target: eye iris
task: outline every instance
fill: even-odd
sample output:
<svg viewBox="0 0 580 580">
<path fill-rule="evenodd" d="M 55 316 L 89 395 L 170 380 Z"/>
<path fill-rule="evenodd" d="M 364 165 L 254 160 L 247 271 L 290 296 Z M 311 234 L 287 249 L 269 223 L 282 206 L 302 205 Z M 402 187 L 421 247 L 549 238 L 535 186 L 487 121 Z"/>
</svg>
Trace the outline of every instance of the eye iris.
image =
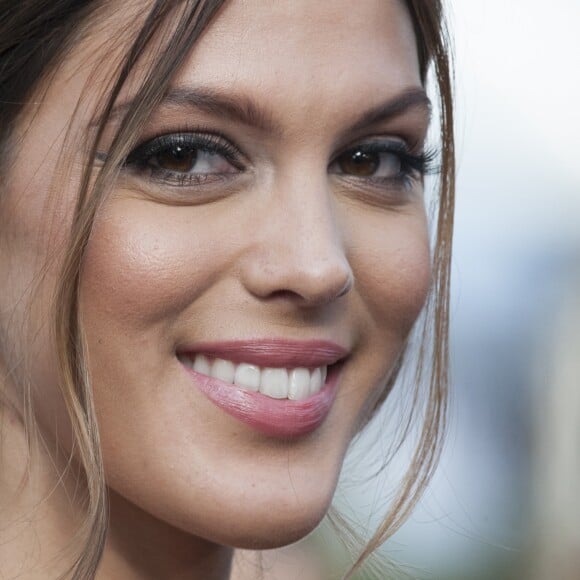
<svg viewBox="0 0 580 580">
<path fill-rule="evenodd" d="M 371 153 L 362 151 L 355 151 L 342 156 L 339 161 L 340 168 L 345 173 L 358 176 L 370 176 L 375 174 L 380 165 L 380 158 L 378 153 Z"/>
<path fill-rule="evenodd" d="M 165 151 L 158 154 L 156 160 L 159 167 L 166 170 L 185 173 L 192 170 L 196 163 L 198 154 L 196 149 L 186 148 L 180 145 L 176 145 Z"/>
</svg>

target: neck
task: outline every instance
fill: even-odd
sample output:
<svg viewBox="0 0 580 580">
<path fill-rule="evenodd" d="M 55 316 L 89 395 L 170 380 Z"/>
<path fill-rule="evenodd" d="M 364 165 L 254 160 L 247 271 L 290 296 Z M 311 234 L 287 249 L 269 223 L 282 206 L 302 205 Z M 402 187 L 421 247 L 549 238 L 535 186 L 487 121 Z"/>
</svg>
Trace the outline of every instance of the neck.
<svg viewBox="0 0 580 580">
<path fill-rule="evenodd" d="M 191 535 L 156 518 L 114 492 L 110 490 L 110 530 L 104 556 L 96 580 L 112 580 L 120 578 L 124 580 L 155 580 L 162 578 L 169 580 L 227 580 L 230 576 L 232 553 L 231 549 Z"/>
</svg>

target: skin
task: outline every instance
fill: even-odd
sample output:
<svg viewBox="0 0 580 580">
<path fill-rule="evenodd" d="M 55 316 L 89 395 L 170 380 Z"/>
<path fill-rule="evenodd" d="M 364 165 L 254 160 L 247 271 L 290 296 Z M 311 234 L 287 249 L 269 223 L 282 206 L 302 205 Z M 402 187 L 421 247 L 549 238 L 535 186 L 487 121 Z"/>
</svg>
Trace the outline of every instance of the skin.
<svg viewBox="0 0 580 580">
<path fill-rule="evenodd" d="M 99 213 L 87 252 L 81 287 L 81 305 L 90 355 L 90 368 L 111 502 L 111 532 L 98 578 L 227 578 L 232 546 L 255 550 L 283 546 L 307 535 L 327 512 L 349 442 L 387 378 L 424 303 L 430 280 L 429 244 L 420 178 L 405 187 L 378 187 L 328 171 L 340 150 L 371 138 L 394 138 L 412 145 L 423 142 L 429 124 L 428 109 L 418 106 L 354 132 L 350 129 L 365 112 L 421 85 L 412 26 L 402 2 L 378 0 L 321 2 L 306 0 L 265 2 L 235 0 L 227 5 L 190 55 L 172 85 L 211 88 L 238 100 L 248 96 L 275 123 L 276 131 L 186 107 L 162 106 L 144 128 L 145 138 L 200 126 L 225 135 L 244 152 L 247 166 L 234 177 L 195 188 L 168 187 L 126 170 Z M 7 289 L 0 298 L 3 367 L 27 358 L 38 421 L 49 448 L 70 448 L 70 429 L 58 392 L 58 380 L 48 327 L 51 299 L 58 275 L 59 253 L 74 204 L 83 151 L 79 146 L 69 155 L 71 179 L 58 181 L 55 170 L 73 108 L 79 104 L 69 134 L 78 146 L 87 133 L 107 71 L 100 64 L 112 29 L 103 27 L 88 36 L 53 78 L 41 104 L 27 120 L 4 185 L 0 265 Z M 185 343 L 250 338 L 327 339 L 349 349 L 336 401 L 322 426 L 307 437 L 283 441 L 260 434 L 216 408 L 194 385 L 176 358 L 176 348 Z M 0 549 L 0 570 L 17 570 L 24 559 L 42 578 L 50 549 L 31 562 L 24 557 L 33 535 L 56 550 L 66 544 L 79 512 L 59 487 L 42 506 L 46 513 Z M 46 451 L 34 456 L 35 489 L 27 488 L 19 504 L 9 503 L 23 470 L 23 426 L 4 409 L 1 504 L 13 516 L 31 509 L 55 481 Z M 14 380 L 6 380 L 5 391 L 16 401 L 24 371 L 18 367 Z M 100 147 L 106 151 L 114 133 L 113 122 Z M 35 293 L 28 292 L 32 280 L 40 280 Z M 131 98 L 130 86 L 120 100 Z"/>
</svg>

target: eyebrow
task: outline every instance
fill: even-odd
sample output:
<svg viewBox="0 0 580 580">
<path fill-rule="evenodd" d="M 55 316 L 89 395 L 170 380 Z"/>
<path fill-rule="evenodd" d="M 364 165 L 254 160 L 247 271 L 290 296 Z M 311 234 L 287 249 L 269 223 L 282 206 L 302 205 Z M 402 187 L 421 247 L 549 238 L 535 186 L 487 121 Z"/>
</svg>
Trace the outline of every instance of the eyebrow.
<svg viewBox="0 0 580 580">
<path fill-rule="evenodd" d="M 274 134 L 283 134 L 283 127 L 276 122 L 268 110 L 262 107 L 249 95 L 231 93 L 209 88 L 185 87 L 177 87 L 168 91 L 159 105 L 184 107 L 204 112 L 213 116 L 220 117 Z M 348 132 L 359 132 L 370 126 L 386 121 L 403 114 L 413 109 L 421 110 L 430 116 L 431 110 L 431 101 L 422 87 L 415 87 L 406 90 L 367 111 L 349 128 Z M 109 119 L 113 119 L 120 116 L 131 107 L 132 100 L 113 106 Z"/>
<path fill-rule="evenodd" d="M 416 109 L 424 113 L 430 118 L 432 109 L 431 102 L 425 90 L 421 87 L 409 89 L 381 104 L 367 111 L 349 128 L 349 132 L 355 133 L 382 122 L 386 122 L 411 110 Z"/>
</svg>

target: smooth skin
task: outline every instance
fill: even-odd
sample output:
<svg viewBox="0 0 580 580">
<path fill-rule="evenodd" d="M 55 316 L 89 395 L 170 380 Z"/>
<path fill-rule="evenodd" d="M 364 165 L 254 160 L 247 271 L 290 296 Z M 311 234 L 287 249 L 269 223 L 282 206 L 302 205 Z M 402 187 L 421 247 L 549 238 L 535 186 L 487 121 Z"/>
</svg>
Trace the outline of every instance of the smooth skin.
<svg viewBox="0 0 580 580">
<path fill-rule="evenodd" d="M 214 113 L 186 104 L 163 104 L 148 122 L 140 142 L 162 134 L 200 130 L 223 135 L 243 152 L 243 168 L 212 157 L 219 171 L 197 186 L 169 185 L 133 168 L 123 169 L 117 186 L 100 210 L 87 253 L 82 282 L 82 312 L 88 339 L 92 380 L 111 501 L 111 533 L 97 580 L 228 578 L 232 546 L 261 550 L 294 542 L 314 529 L 329 508 L 347 446 L 387 378 L 425 301 L 430 281 L 429 243 L 420 175 L 403 184 L 378 185 L 370 179 L 346 174 L 336 160 L 342 151 L 363 142 L 388 139 L 420 149 L 429 125 L 429 108 L 420 98 L 394 116 L 359 123 L 366 113 L 421 88 L 413 28 L 403 2 L 379 0 L 316 2 L 309 0 L 230 1 L 192 52 L 171 86 L 217 94 L 243 106 L 250 100 L 260 114 L 252 120 Z M 59 395 L 53 348 L 48 330 L 49 310 L 83 159 L 83 144 L 107 79 L 108 38 L 119 29 L 119 12 L 82 41 L 55 76 L 41 102 L 18 130 L 21 139 L 2 188 L 0 267 L 7 287 L 0 297 L 1 358 L 4 371 L 25 358 L 29 368 L 18 367 L 4 388 L 18 401 L 18 380 L 30 375 L 36 412 L 49 449 L 70 447 L 69 427 Z M 336 400 L 323 426 L 306 436 L 285 441 L 263 435 L 216 408 L 195 386 L 175 356 L 183 343 L 249 339 L 331 340 L 349 349 Z M 67 541 L 78 515 L 60 487 L 42 505 L 43 513 L 0 546 L 0 572 L 15 572 L 23 562 L 31 571 L 27 578 L 45 578 L 50 556 Z M 55 478 L 48 456 L 39 451 L 32 470 L 38 484 L 27 487 L 18 504 L 11 502 L 23 468 L 23 427 L 4 410 L 1 503 L 11 522 L 48 493 Z M 71 179 L 60 179 L 55 172 L 75 105 L 66 148 Z M 100 146 L 105 155 L 114 131 L 113 122 Z M 43 549 L 29 558 L 34 536 Z M 31 282 L 39 280 L 35 293 L 29 292 Z M 119 101 L 131 98 L 130 86 Z"/>
</svg>

